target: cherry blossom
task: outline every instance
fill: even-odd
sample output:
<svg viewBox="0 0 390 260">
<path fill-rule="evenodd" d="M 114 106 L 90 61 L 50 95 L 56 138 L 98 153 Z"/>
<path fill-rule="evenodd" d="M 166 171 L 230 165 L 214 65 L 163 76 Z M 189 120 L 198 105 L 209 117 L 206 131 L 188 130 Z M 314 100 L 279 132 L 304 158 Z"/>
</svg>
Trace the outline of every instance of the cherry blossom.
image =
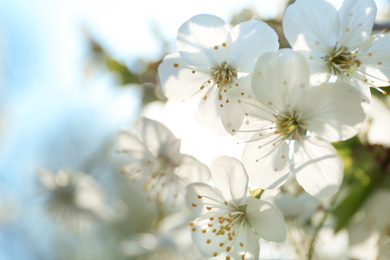
<svg viewBox="0 0 390 260">
<path fill-rule="evenodd" d="M 244 149 L 242 161 L 248 172 L 251 185 L 257 185 L 265 190 L 279 187 L 286 181 L 290 173 L 294 174 L 299 184 L 309 193 L 316 196 L 329 196 L 335 193 L 341 184 L 343 173 L 343 164 L 331 142 L 345 140 L 355 135 L 362 124 L 365 116 L 362 106 L 360 93 L 353 87 L 343 82 L 331 83 L 314 87 L 309 84 L 310 70 L 304 56 L 289 49 L 284 49 L 277 52 L 264 54 L 259 58 L 252 76 L 252 88 L 255 98 L 250 100 L 242 98 L 232 101 L 237 104 L 246 106 L 245 121 L 237 128 L 232 127 L 239 125 L 232 116 L 225 126 L 229 132 L 248 142 Z M 232 106 L 231 114 L 241 113 Z"/>
<path fill-rule="evenodd" d="M 185 185 L 191 182 L 200 181 L 207 182 L 210 177 L 208 167 L 200 162 L 192 156 L 180 153 L 180 142 L 166 126 L 156 121 L 145 118 L 142 118 L 140 122 L 141 130 L 141 138 L 126 130 L 121 131 L 118 135 L 119 152 L 126 153 L 129 157 L 130 163 L 121 169 L 131 181 L 143 181 L 143 189 L 149 192 L 149 200 L 153 200 L 157 198 L 160 203 L 164 203 L 168 197 L 174 203 L 178 197 L 184 195 Z"/>
<path fill-rule="evenodd" d="M 287 8 L 283 22 L 284 32 L 293 49 L 299 51 L 305 55 L 309 62 L 312 73 L 312 83 L 317 84 L 326 83 L 331 75 L 337 76 L 338 79 L 349 82 L 362 91 L 365 101 L 371 97 L 368 86 L 376 88 L 389 85 L 390 81 L 390 51 L 388 47 L 390 43 L 390 35 L 383 33 L 371 35 L 377 10 L 374 0 L 345 0 L 338 11 L 329 3 L 323 0 L 299 0 Z"/>
<path fill-rule="evenodd" d="M 210 168 L 214 187 L 203 183 L 198 183 L 190 184 L 187 188 L 187 201 L 189 205 L 197 215 L 196 219 L 190 223 L 193 233 L 193 240 L 205 257 L 215 257 L 222 256 L 226 259 L 258 259 L 259 255 L 259 245 L 258 236 L 271 241 L 281 242 L 285 239 L 286 233 L 286 228 L 283 216 L 275 206 L 268 202 L 248 196 L 248 177 L 244 167 L 238 160 L 231 157 L 219 157 L 213 161 Z"/>
<path fill-rule="evenodd" d="M 275 32 L 265 23 L 261 21 L 250 21 L 241 23 L 230 29 L 228 24 L 220 18 L 213 15 L 201 14 L 191 18 L 182 25 L 178 31 L 177 40 L 178 53 L 167 55 L 159 67 L 158 72 L 162 90 L 168 99 L 180 101 L 195 98 L 200 100 L 199 114 L 201 115 L 199 121 L 206 124 L 215 123 L 224 107 L 228 105 L 232 96 L 251 95 L 249 80 L 246 76 L 251 72 L 258 57 L 265 52 L 276 51 L 279 47 L 278 38 Z"/>
</svg>

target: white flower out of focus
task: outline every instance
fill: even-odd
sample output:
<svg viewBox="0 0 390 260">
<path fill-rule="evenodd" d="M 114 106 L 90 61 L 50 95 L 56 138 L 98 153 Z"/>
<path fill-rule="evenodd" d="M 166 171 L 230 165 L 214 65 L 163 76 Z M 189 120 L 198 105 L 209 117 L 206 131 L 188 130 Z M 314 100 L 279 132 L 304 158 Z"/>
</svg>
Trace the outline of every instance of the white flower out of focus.
<svg viewBox="0 0 390 260">
<path fill-rule="evenodd" d="M 298 0 L 286 9 L 283 26 L 286 37 L 293 49 L 299 51 L 305 55 L 309 62 L 312 73 L 312 84 L 326 83 L 331 75 L 337 76 L 338 79 L 349 82 L 362 91 L 364 100 L 369 102 L 370 94 L 368 86 L 377 88 L 390 85 L 390 35 L 382 33 L 371 35 L 372 30 L 375 20 L 377 9 L 374 0 L 344 0 L 339 12 L 329 3 L 324 0 Z"/>
<path fill-rule="evenodd" d="M 197 181 L 206 182 L 210 180 L 210 175 L 208 167 L 200 162 L 192 156 L 180 153 L 180 142 L 166 126 L 156 121 L 145 118 L 142 118 L 140 122 L 141 133 L 141 137 L 125 130 L 119 132 L 118 137 L 119 152 L 126 153 L 129 157 L 131 163 L 121 168 L 121 171 L 126 174 L 129 179 L 133 181 L 143 181 L 143 189 L 149 192 L 149 200 L 154 200 L 157 198 L 160 203 L 164 203 L 168 199 L 175 203 L 178 198 L 183 196 L 185 191 L 185 187 L 188 183 Z"/>
<path fill-rule="evenodd" d="M 241 113 L 241 110 L 232 108 L 230 112 L 231 116 L 225 127 L 230 133 L 243 140 L 248 141 L 243 152 L 242 161 L 248 172 L 250 184 L 265 189 L 272 189 L 280 187 L 287 179 L 290 173 L 294 174 L 299 184 L 310 194 L 316 196 L 331 196 L 337 192 L 343 178 L 343 163 L 331 143 L 348 139 L 357 133 L 364 120 L 364 114 L 362 106 L 360 93 L 353 87 L 343 82 L 330 83 L 318 86 L 311 86 L 309 82 L 310 72 L 309 67 L 303 55 L 290 49 L 283 49 L 277 52 L 264 54 L 260 57 L 252 74 L 252 90 L 255 98 L 232 100 L 232 104 L 244 105 L 246 110 L 245 122 L 236 129 L 231 126 L 238 126 L 239 122 L 234 121 L 234 113 Z"/>
<path fill-rule="evenodd" d="M 277 35 L 274 30 L 262 21 L 250 21 L 241 23 L 230 29 L 228 24 L 217 16 L 202 14 L 191 18 L 180 27 L 177 37 L 178 53 L 167 55 L 158 69 L 158 73 L 162 89 L 167 98 L 178 101 L 182 101 L 192 98 L 200 99 L 199 116 L 199 122 L 208 125 L 220 121 L 219 116 L 224 107 L 228 106 L 232 96 L 252 96 L 249 83 L 246 77 L 252 70 L 258 57 L 264 53 L 278 50 L 279 46 Z"/>
<path fill-rule="evenodd" d="M 386 148 L 390 148 L 390 136 L 389 132 L 390 126 L 390 106 L 377 97 L 373 96 L 370 106 L 367 111 L 367 115 L 364 123 L 358 134 L 359 138 L 363 143 L 367 143 L 371 145 L 381 145 Z"/>
<path fill-rule="evenodd" d="M 92 226 L 97 221 L 109 221 L 114 219 L 115 215 L 112 208 L 106 203 L 106 199 L 104 194 L 96 180 L 92 177 L 84 173 L 67 170 L 61 170 L 55 174 L 46 170 L 38 170 L 37 173 L 42 186 L 46 192 L 45 210 L 49 217 L 69 230 L 76 233 L 82 233 Z"/>
<path fill-rule="evenodd" d="M 389 259 L 390 255 L 390 218 L 389 220 L 390 210 L 389 204 L 390 198 L 390 191 L 387 189 L 377 189 L 368 199 L 364 204 L 361 210 L 361 212 L 352 224 L 348 228 L 350 239 L 350 243 L 351 249 L 350 256 L 355 259 Z"/>
<path fill-rule="evenodd" d="M 279 210 L 273 205 L 268 202 L 258 199 L 249 196 L 248 187 L 248 177 L 244 167 L 238 160 L 231 157 L 219 157 L 212 162 L 210 169 L 213 182 L 215 187 L 202 183 L 195 183 L 187 186 L 187 202 L 197 216 L 195 220 L 190 223 L 193 233 L 193 240 L 203 255 L 207 257 L 214 257 L 223 256 L 225 260 L 242 259 L 250 259 L 257 260 L 259 257 L 259 245 L 258 236 L 270 241 L 281 242 L 286 238 L 286 228 L 283 216 Z"/>
<path fill-rule="evenodd" d="M 200 253 L 192 242 L 191 232 L 188 228 L 188 222 L 191 217 L 190 211 L 184 210 L 167 216 L 160 220 L 155 231 L 151 233 L 144 233 L 132 235 L 121 243 L 121 247 L 124 254 L 132 259 L 137 258 L 135 259 L 154 260 L 156 259 L 161 260 L 197 260 L 201 259 Z"/>
</svg>

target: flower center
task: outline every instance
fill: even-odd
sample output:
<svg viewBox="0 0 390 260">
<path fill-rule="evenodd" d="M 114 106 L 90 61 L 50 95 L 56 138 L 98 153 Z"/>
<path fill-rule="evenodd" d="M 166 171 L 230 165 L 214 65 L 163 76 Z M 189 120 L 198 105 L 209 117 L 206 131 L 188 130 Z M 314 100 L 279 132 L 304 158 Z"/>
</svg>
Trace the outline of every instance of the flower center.
<svg viewBox="0 0 390 260">
<path fill-rule="evenodd" d="M 205 235 L 205 245 L 208 245 L 217 249 L 213 254 L 215 258 L 219 253 L 223 253 L 227 254 L 226 259 L 231 259 L 229 252 L 236 246 L 244 248 L 244 241 L 237 241 L 237 236 L 242 226 L 247 225 L 246 212 L 246 205 L 238 206 L 233 203 L 228 202 L 202 195 L 197 195 L 201 203 L 195 204 L 194 202 L 191 206 L 196 207 L 199 205 L 205 206 L 208 211 L 204 216 L 194 220 L 199 223 L 202 228 L 201 232 Z M 194 222 L 189 222 L 193 232 L 197 230 Z M 241 254 L 241 259 L 245 259 L 245 254 Z M 210 202 L 202 202 L 205 198 Z"/>
<path fill-rule="evenodd" d="M 221 109 L 224 105 L 224 103 L 229 103 L 229 99 L 226 97 L 225 93 L 234 86 L 235 87 L 239 87 L 240 85 L 238 82 L 239 73 L 246 74 L 248 73 L 244 72 L 240 72 L 235 68 L 229 66 L 228 56 L 228 52 L 226 43 L 221 43 L 223 44 L 214 46 L 217 64 L 209 67 L 200 67 L 188 66 L 184 65 L 183 68 L 190 70 L 192 74 L 196 74 L 198 72 L 206 73 L 206 77 L 203 83 L 196 92 L 193 93 L 190 97 L 191 97 L 200 93 L 203 93 L 203 99 L 204 101 L 208 100 L 210 94 L 214 96 L 216 87 L 218 89 L 217 93 L 217 97 L 219 101 Z M 220 58 L 221 53 L 219 51 L 221 48 L 226 50 L 226 55 Z M 173 67 L 178 69 L 181 65 L 178 63 L 174 63 Z M 240 95 L 245 95 L 243 90 Z"/>
<path fill-rule="evenodd" d="M 344 75 L 348 77 L 351 73 L 355 74 L 357 68 L 361 65 L 361 61 L 357 57 L 358 50 L 351 50 L 346 47 L 335 47 L 330 54 L 322 57 L 322 58 L 327 64 L 331 74 L 337 76 Z"/>
<path fill-rule="evenodd" d="M 284 139 L 293 140 L 297 139 L 301 136 L 306 134 L 306 130 L 300 122 L 300 113 L 297 111 L 293 111 L 292 113 L 288 112 L 275 115 L 276 119 L 276 128 L 275 133 L 282 135 Z"/>
<path fill-rule="evenodd" d="M 233 79 L 237 78 L 237 73 L 234 69 L 230 67 L 226 61 L 224 62 L 222 62 L 220 66 L 217 70 L 217 72 L 211 74 L 211 77 L 217 85 L 217 87 L 228 85 L 226 86 L 230 86 Z"/>
<path fill-rule="evenodd" d="M 221 101 L 225 100 L 224 95 L 231 87 L 232 89 L 232 83 L 236 81 L 237 77 L 237 71 L 229 66 L 227 62 L 222 62 L 219 68 L 216 73 L 212 73 L 211 75 L 211 79 L 215 82 L 216 86 L 219 90 L 218 93 L 218 97 L 219 101 Z M 221 103 L 221 107 L 224 107 Z"/>
</svg>

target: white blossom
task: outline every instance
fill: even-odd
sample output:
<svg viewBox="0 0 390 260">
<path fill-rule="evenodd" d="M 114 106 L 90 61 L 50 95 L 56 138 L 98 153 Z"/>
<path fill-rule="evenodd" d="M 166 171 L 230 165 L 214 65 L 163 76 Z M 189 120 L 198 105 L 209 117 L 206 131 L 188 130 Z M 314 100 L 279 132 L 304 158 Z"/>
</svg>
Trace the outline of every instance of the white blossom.
<svg viewBox="0 0 390 260">
<path fill-rule="evenodd" d="M 389 132 L 390 126 L 390 108 L 389 104 L 374 96 L 373 97 L 370 106 L 367 111 L 367 115 L 364 123 L 358 135 L 360 140 L 364 143 L 367 143 L 373 145 L 381 145 L 386 148 L 390 148 L 390 136 Z"/>
<path fill-rule="evenodd" d="M 363 205 L 362 209 L 357 214 L 348 228 L 351 249 L 350 252 L 350 257 L 361 260 L 366 259 L 388 259 L 390 255 L 390 218 L 389 220 L 390 210 L 389 204 L 390 198 L 390 191 L 387 189 L 378 189 L 371 195 Z"/>
<path fill-rule="evenodd" d="M 114 219 L 115 215 L 114 211 L 107 203 L 105 195 L 96 180 L 91 176 L 84 173 L 70 170 L 61 170 L 56 173 L 41 169 L 37 171 L 39 179 L 45 192 L 45 210 L 49 217 L 72 232 L 79 233 L 83 232 L 92 226 L 95 222 L 100 220 L 109 221 Z"/>
<path fill-rule="evenodd" d="M 248 172 L 250 183 L 264 189 L 271 189 L 279 187 L 286 181 L 290 173 L 294 174 L 299 184 L 309 193 L 316 196 L 329 196 L 335 193 L 341 184 L 343 173 L 343 164 L 331 142 L 345 140 L 355 135 L 359 129 L 364 119 L 364 115 L 359 92 L 349 85 L 343 82 L 331 83 L 313 87 L 309 84 L 310 70 L 304 56 L 287 48 L 277 52 L 265 54 L 260 57 L 257 63 L 252 76 L 252 88 L 255 98 L 249 99 L 240 98 L 231 102 L 240 105 L 246 105 L 245 120 L 241 126 L 234 118 L 234 113 L 241 113 L 240 109 L 235 111 L 233 104 L 230 111 L 231 116 L 225 127 L 231 133 L 244 140 L 248 141 L 243 152 L 242 161 Z"/>
<path fill-rule="evenodd" d="M 157 198 L 163 204 L 167 198 L 171 199 L 175 202 L 179 196 L 183 196 L 185 189 L 185 185 L 197 181 L 208 181 L 210 177 L 208 167 L 200 162 L 192 156 L 180 153 L 180 142 L 166 126 L 156 121 L 145 118 L 142 118 L 140 122 L 141 130 L 141 137 L 125 130 L 121 131 L 118 135 L 119 151 L 125 153 L 129 156 L 130 163 L 121 169 L 131 181 L 143 181 L 143 189 L 149 192 L 149 199 L 153 200 Z"/>
<path fill-rule="evenodd" d="M 200 100 L 199 115 L 199 121 L 209 125 L 220 121 L 219 116 L 223 107 L 227 106 L 232 96 L 243 95 L 251 96 L 250 86 L 246 76 L 251 72 L 258 57 L 263 53 L 277 50 L 279 46 L 277 34 L 267 24 L 261 21 L 250 21 L 241 23 L 230 29 L 228 24 L 220 18 L 213 15 L 201 14 L 191 18 L 182 25 L 178 31 L 177 40 L 178 53 L 167 55 L 158 69 L 158 73 L 162 89 L 168 99 L 182 101 L 191 98 L 196 98 Z"/>
<path fill-rule="evenodd" d="M 197 215 L 196 219 L 190 223 L 193 233 L 193 240 L 205 257 L 216 257 L 220 256 L 227 260 L 232 259 L 258 259 L 259 255 L 259 245 L 258 236 L 268 240 L 279 242 L 284 241 L 286 234 L 286 229 L 283 216 L 277 208 L 268 202 L 248 196 L 248 177 L 243 166 L 238 160 L 231 157 L 220 157 L 214 160 L 210 168 L 213 182 L 215 187 L 201 183 L 192 184 L 187 187 L 187 200 L 190 206 Z"/>
<path fill-rule="evenodd" d="M 160 220 L 155 230 L 153 230 L 149 233 L 141 233 L 132 235 L 121 243 L 121 248 L 124 254 L 129 257 L 138 257 L 147 260 L 161 259 L 162 260 L 197 260 L 201 259 L 200 253 L 192 242 L 191 236 L 191 232 L 188 228 L 188 222 L 191 216 L 190 211 L 179 211 L 179 212 L 169 215 Z"/>
<path fill-rule="evenodd" d="M 369 102 L 370 94 L 368 86 L 373 87 L 387 86 L 390 82 L 390 38 L 388 34 L 380 33 L 371 36 L 377 10 L 374 0 L 345 0 L 338 11 L 329 3 L 324 0 L 298 0 L 286 9 L 283 26 L 286 37 L 293 49 L 299 51 L 305 55 L 309 62 L 312 73 L 312 83 L 317 84 L 326 83 L 331 75 L 337 76 L 341 80 L 349 82 L 362 91 L 364 100 Z"/>
</svg>

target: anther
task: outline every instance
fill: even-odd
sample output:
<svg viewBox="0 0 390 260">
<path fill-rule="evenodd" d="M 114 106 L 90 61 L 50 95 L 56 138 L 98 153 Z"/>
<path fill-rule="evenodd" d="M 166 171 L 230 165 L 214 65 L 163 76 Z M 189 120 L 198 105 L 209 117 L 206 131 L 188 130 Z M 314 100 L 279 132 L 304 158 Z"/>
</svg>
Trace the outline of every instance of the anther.
<svg viewBox="0 0 390 260">
<path fill-rule="evenodd" d="M 226 246 L 226 250 L 228 253 L 231 249 L 232 248 L 228 246 L 227 248 Z"/>
<path fill-rule="evenodd" d="M 207 210 L 211 210 L 213 208 L 209 206 L 206 207 Z"/>
<path fill-rule="evenodd" d="M 176 69 L 179 65 L 178 63 L 174 63 L 173 65 Z"/>
<path fill-rule="evenodd" d="M 197 207 L 197 204 L 193 203 L 191 204 L 193 207 Z"/>
<path fill-rule="evenodd" d="M 209 244 L 211 243 L 211 240 L 209 239 L 207 239 L 206 243 Z"/>
<path fill-rule="evenodd" d="M 198 199 L 202 199 L 202 196 L 201 195 L 197 195 L 197 197 Z"/>
</svg>

